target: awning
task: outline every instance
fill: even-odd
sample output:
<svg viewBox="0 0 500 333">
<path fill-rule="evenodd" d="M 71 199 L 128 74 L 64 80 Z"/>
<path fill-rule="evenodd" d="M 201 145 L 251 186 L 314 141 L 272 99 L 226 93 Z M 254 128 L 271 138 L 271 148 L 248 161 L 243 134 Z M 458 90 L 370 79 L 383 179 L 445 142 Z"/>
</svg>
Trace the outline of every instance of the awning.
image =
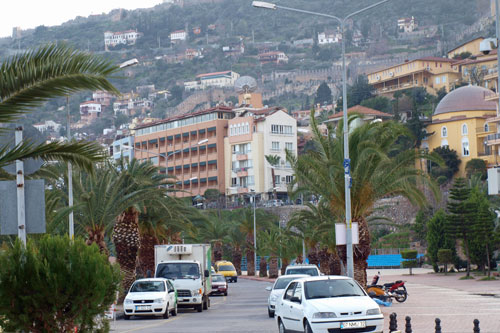
<svg viewBox="0 0 500 333">
<path fill-rule="evenodd" d="M 191 167 L 197 167 L 198 165 L 198 163 L 193 163 L 192 162 Z"/>
<path fill-rule="evenodd" d="M 179 165 L 180 166 L 175 166 L 176 171 L 177 170 L 179 170 L 183 167 Z"/>
<path fill-rule="evenodd" d="M 159 141 L 156 139 L 151 139 L 153 140 L 149 140 L 148 143 L 151 144 L 155 144 Z"/>
<path fill-rule="evenodd" d="M 205 129 L 200 129 L 199 132 L 201 134 L 205 133 Z"/>
<path fill-rule="evenodd" d="M 217 160 L 210 160 L 209 162 L 208 160 L 208 165 L 217 164 Z"/>
<path fill-rule="evenodd" d="M 176 139 L 181 137 L 181 134 L 176 134 L 175 137 Z"/>
<path fill-rule="evenodd" d="M 197 135 L 197 131 L 191 131 L 191 135 Z"/>
<path fill-rule="evenodd" d="M 191 151 L 196 151 L 199 149 L 197 147 L 193 147 L 192 146 Z"/>
<path fill-rule="evenodd" d="M 190 164 L 186 164 L 182 167 L 184 167 L 184 169 L 190 168 Z"/>
<path fill-rule="evenodd" d="M 216 131 L 216 127 L 211 127 L 206 130 L 209 132 Z"/>
<path fill-rule="evenodd" d="M 200 146 L 199 149 L 202 150 L 206 150 L 206 146 Z"/>
<path fill-rule="evenodd" d="M 170 140 L 168 141 L 173 140 L 173 136 L 167 136 L 167 140 Z"/>
<path fill-rule="evenodd" d="M 182 133 L 182 137 L 188 137 L 189 136 L 189 132 L 184 132 L 186 133 Z"/>
<path fill-rule="evenodd" d="M 209 144 L 208 147 L 209 148 L 216 148 L 216 143 L 211 143 L 213 144 Z"/>
<path fill-rule="evenodd" d="M 160 140 L 160 142 L 163 142 L 167 139 L 165 137 L 161 137 Z"/>
<path fill-rule="evenodd" d="M 209 176 L 208 181 L 217 181 L 217 176 L 212 176 L 214 177 L 210 177 Z"/>
<path fill-rule="evenodd" d="M 207 179 L 205 178 L 201 178 L 200 181 L 200 183 L 206 183 L 207 181 Z"/>
<path fill-rule="evenodd" d="M 206 162 L 200 162 L 199 165 L 201 166 L 205 166 L 206 164 Z"/>
</svg>

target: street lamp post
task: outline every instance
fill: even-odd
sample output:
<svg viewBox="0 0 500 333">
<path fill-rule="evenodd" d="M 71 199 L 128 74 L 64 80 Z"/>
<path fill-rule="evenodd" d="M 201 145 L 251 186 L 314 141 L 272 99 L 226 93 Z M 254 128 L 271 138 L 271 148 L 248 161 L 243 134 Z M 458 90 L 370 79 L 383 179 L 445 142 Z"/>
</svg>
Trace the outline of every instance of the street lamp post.
<svg viewBox="0 0 500 333">
<path fill-rule="evenodd" d="M 256 227 L 256 194 L 255 190 L 250 190 L 253 194 L 253 216 L 254 240 L 254 258 L 255 274 L 257 274 L 257 246 Z"/>
<path fill-rule="evenodd" d="M 341 25 L 342 47 L 342 70 L 343 92 L 343 120 L 344 154 L 344 162 L 343 162 L 345 178 L 345 210 L 346 232 L 346 243 L 347 275 L 350 277 L 354 277 L 353 251 L 352 240 L 352 228 L 351 205 L 351 195 L 350 190 L 351 184 L 349 146 L 348 139 L 349 131 L 347 111 L 347 72 L 345 62 L 345 39 L 344 37 L 346 21 L 355 15 L 363 12 L 378 6 L 389 1 L 390 0 L 383 0 L 374 4 L 349 14 L 343 18 L 322 13 L 318 13 L 304 10 L 286 7 L 262 1 L 253 1 L 252 6 L 259 8 L 272 9 L 274 10 L 279 9 L 329 18 L 336 20 Z"/>
</svg>

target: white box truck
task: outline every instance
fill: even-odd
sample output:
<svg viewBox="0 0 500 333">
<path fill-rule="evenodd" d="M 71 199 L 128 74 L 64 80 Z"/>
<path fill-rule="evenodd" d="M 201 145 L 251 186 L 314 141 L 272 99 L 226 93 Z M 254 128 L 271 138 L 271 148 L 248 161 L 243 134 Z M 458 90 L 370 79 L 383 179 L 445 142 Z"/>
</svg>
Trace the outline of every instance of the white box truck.
<svg viewBox="0 0 500 333">
<path fill-rule="evenodd" d="M 155 277 L 162 277 L 172 280 L 174 285 L 177 290 L 178 304 L 179 307 L 192 307 L 199 312 L 207 310 L 210 305 L 209 295 L 211 291 L 211 246 L 208 244 L 175 244 L 171 245 L 155 245 Z"/>
</svg>

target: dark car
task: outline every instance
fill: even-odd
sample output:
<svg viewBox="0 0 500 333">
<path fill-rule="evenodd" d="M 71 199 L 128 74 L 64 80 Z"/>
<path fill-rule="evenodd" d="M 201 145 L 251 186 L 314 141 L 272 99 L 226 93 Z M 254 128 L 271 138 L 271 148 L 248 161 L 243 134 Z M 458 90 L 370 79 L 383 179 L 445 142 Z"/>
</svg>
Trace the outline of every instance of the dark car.
<svg viewBox="0 0 500 333">
<path fill-rule="evenodd" d="M 221 294 L 225 296 L 227 296 L 228 292 L 228 284 L 225 277 L 223 275 L 219 274 L 213 274 L 212 277 L 212 290 L 210 294 L 211 295 Z"/>
</svg>

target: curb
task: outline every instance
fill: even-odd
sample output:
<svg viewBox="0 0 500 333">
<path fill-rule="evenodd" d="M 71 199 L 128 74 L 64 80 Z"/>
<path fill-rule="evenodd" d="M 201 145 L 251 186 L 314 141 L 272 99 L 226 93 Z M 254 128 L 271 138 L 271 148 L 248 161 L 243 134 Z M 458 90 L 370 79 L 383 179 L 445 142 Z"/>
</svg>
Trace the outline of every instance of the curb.
<svg viewBox="0 0 500 333">
<path fill-rule="evenodd" d="M 252 276 L 239 276 L 239 278 L 255 281 L 264 282 L 274 283 L 276 279 L 264 278 Z"/>
</svg>

